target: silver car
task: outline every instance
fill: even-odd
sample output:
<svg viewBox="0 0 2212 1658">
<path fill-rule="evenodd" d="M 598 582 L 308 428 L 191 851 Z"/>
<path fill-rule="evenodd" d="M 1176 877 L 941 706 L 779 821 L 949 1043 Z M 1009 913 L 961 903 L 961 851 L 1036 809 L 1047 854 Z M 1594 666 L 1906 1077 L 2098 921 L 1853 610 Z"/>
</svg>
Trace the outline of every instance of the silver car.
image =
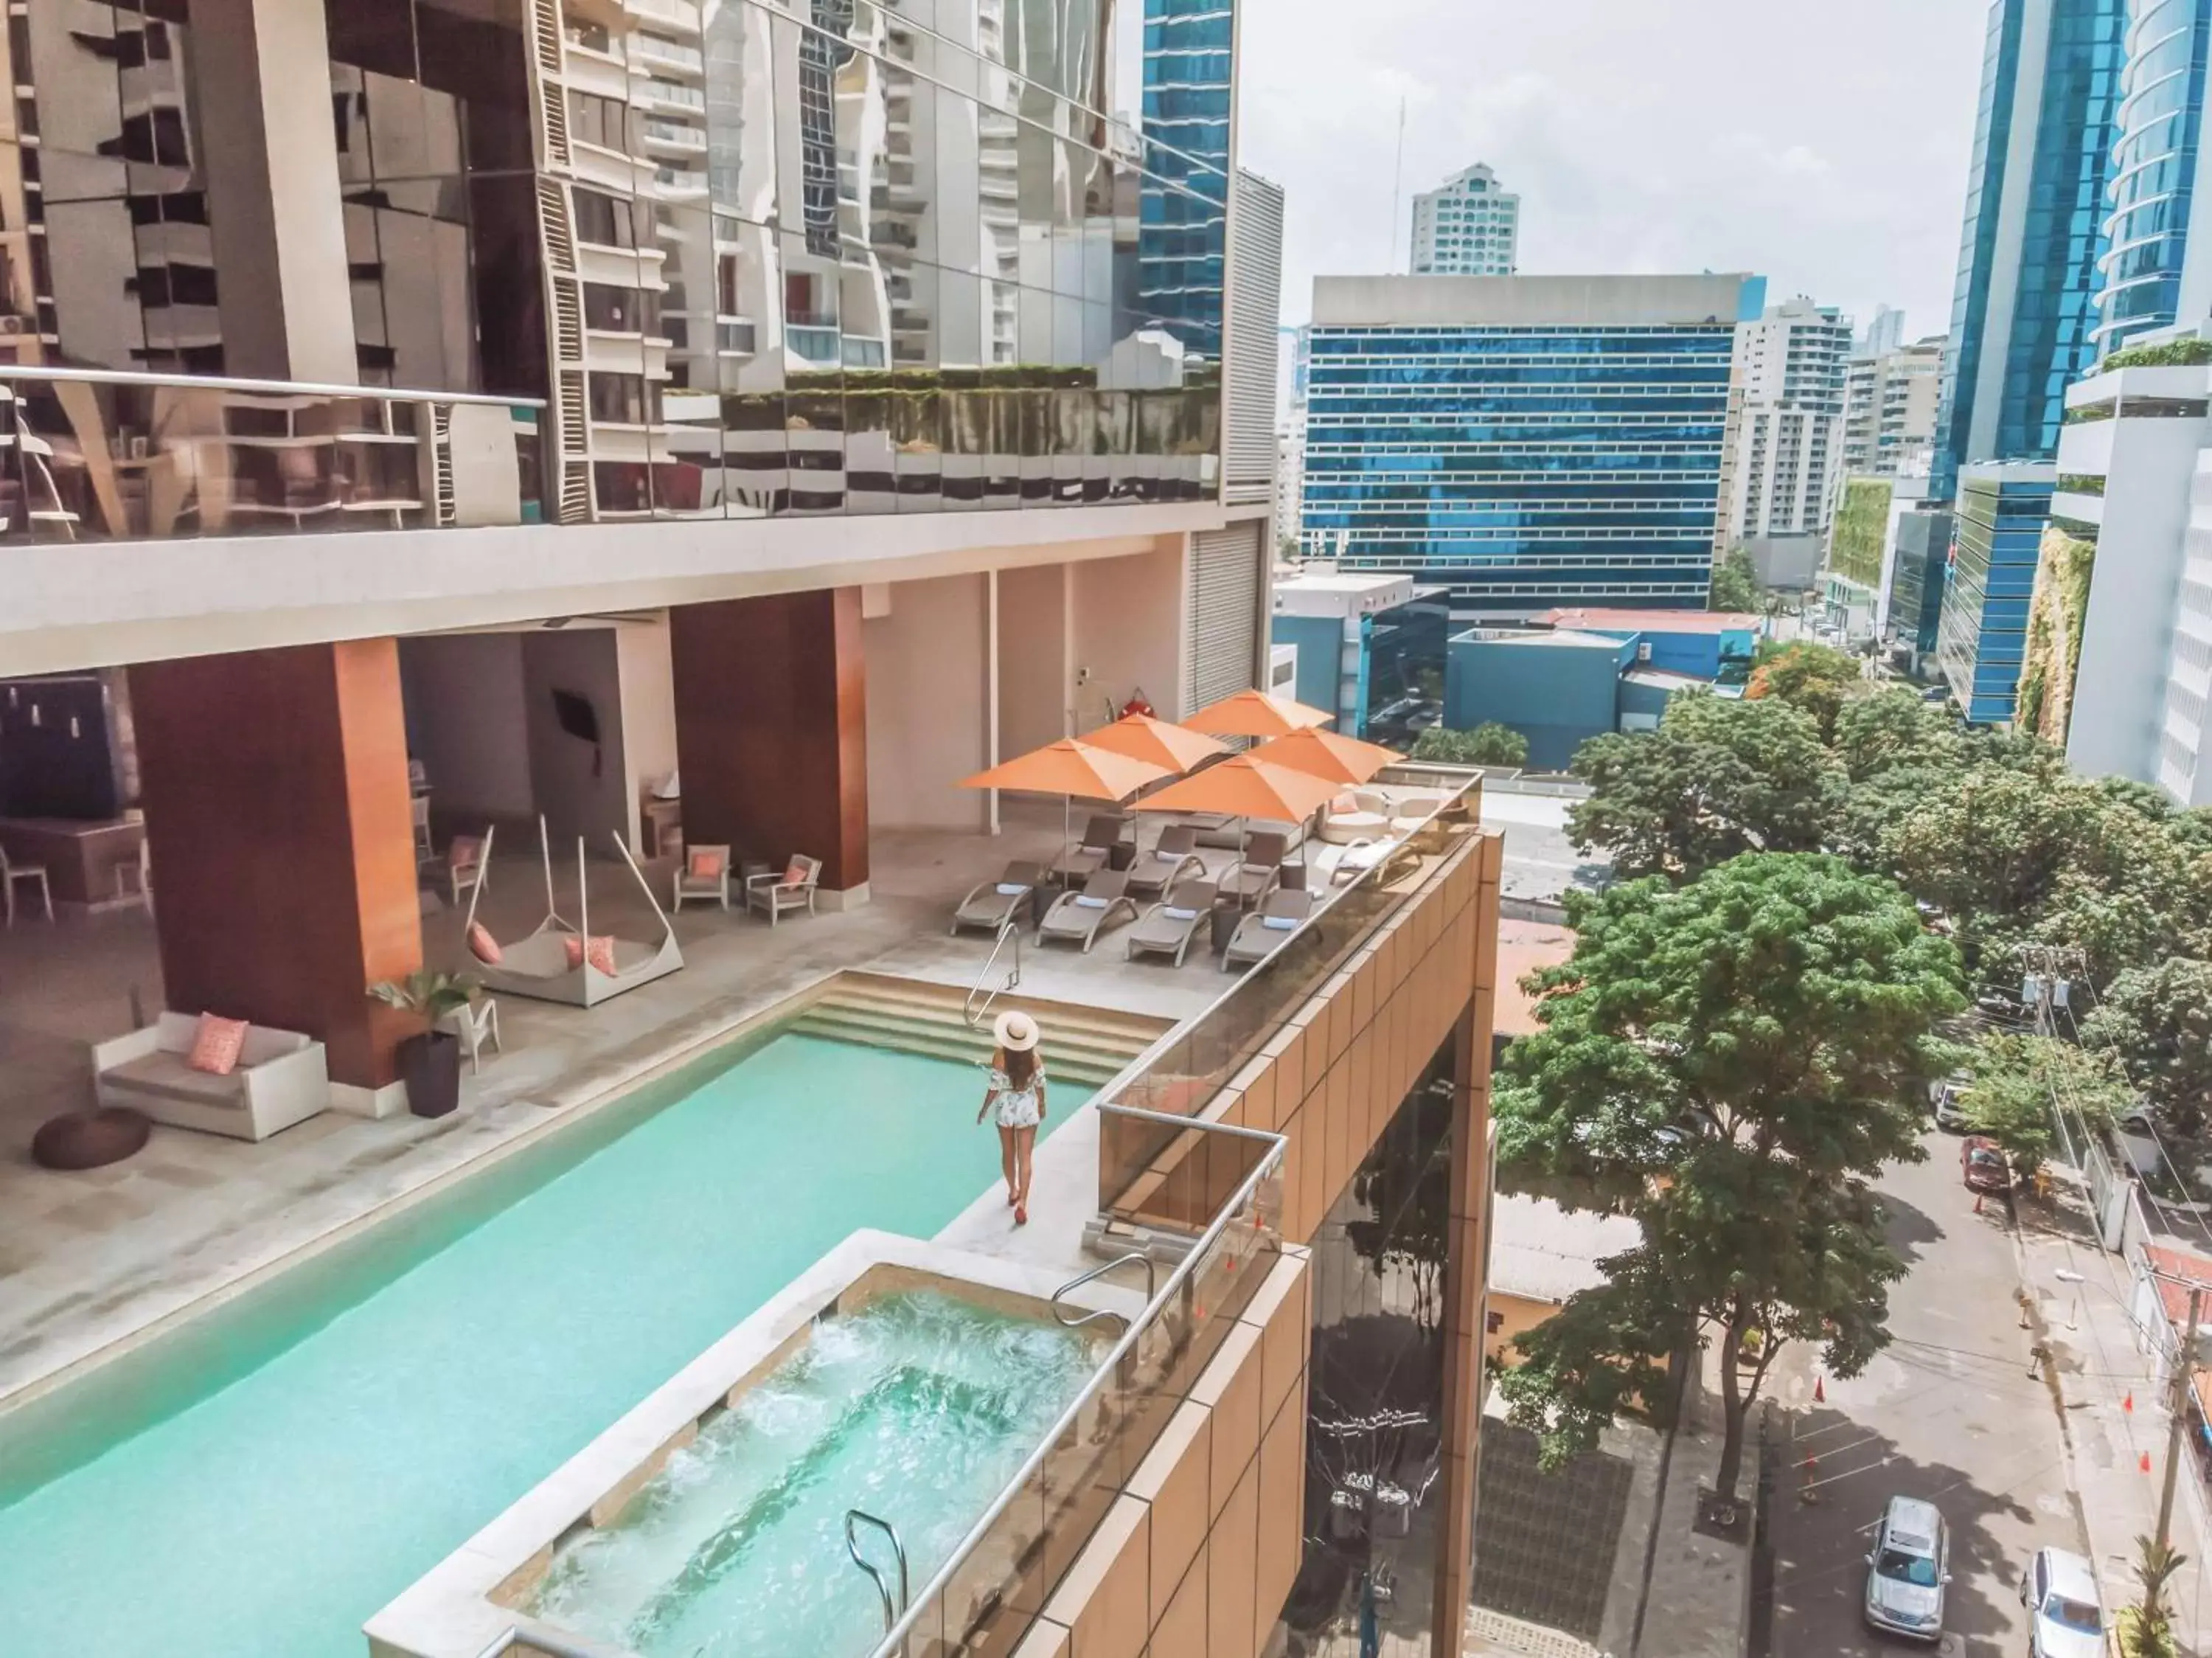
<svg viewBox="0 0 2212 1658">
<path fill-rule="evenodd" d="M 2105 1641 L 2098 1588 L 2093 1567 L 2082 1555 L 2047 1547 L 2034 1553 L 2022 1578 L 2021 1596 L 2030 1613 L 2030 1658 L 2104 1658 Z"/>
<path fill-rule="evenodd" d="M 1881 1631 L 1913 1639 L 1936 1642 L 1942 1635 L 1948 1571 L 1948 1531 L 1941 1514 L 1931 1503 L 1899 1496 L 1891 1499 L 1875 1528 L 1873 1550 L 1866 1556 L 1869 1570 L 1863 1608 L 1866 1622 Z"/>
</svg>

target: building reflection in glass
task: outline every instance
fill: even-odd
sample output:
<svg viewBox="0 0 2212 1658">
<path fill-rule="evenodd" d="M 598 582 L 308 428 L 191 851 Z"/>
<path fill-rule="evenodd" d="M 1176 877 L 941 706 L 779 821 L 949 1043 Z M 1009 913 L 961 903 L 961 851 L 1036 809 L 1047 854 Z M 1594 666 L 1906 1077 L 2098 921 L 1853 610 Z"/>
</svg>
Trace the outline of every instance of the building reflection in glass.
<svg viewBox="0 0 2212 1658">
<path fill-rule="evenodd" d="M 280 26 L 242 5 L 237 30 L 195 28 L 209 0 L 54 0 L 9 18 L 15 125 L 0 131 L 0 250 L 27 359 L 57 366 L 491 394 L 542 405 L 525 497 L 562 521 L 939 511 L 1212 497 L 1218 491 L 1220 295 L 1227 184 L 1225 0 L 1198 19 L 1206 52 L 1142 49 L 1140 0 L 334 0 Z M 100 430 L 41 393 L 41 470 L 62 478 L 88 448 L 157 445 L 158 432 Z M 188 501 L 149 521 L 76 511 L 72 536 L 211 531 Z M 268 89 L 272 56 L 328 84 L 328 99 Z M 1220 116 L 1194 120 L 1186 76 L 1204 72 Z M 60 522 L 12 514 L 10 534 Z"/>
<path fill-rule="evenodd" d="M 1291 1658 L 1373 1658 L 1377 1652 L 1425 1655 L 1431 1649 L 1440 1503 L 1445 1269 L 1450 1198 L 1451 1049 L 1446 1045 L 1311 1239 L 1315 1330 L 1310 1362 L 1304 1560 L 1270 1651 Z"/>
</svg>

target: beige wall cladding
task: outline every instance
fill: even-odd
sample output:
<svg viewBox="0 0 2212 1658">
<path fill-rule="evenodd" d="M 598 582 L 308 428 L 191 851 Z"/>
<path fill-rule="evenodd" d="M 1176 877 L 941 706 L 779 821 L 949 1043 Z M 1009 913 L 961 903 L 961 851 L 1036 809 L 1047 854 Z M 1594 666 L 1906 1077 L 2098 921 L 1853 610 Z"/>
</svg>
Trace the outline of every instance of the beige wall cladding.
<svg viewBox="0 0 2212 1658">
<path fill-rule="evenodd" d="M 1251 1650 L 1255 1653 L 1263 1646 L 1296 1580 L 1302 1556 L 1306 1462 L 1304 1374 L 1264 1432 L 1259 1459 L 1259 1505 L 1255 1580 L 1255 1618 Z"/>
<path fill-rule="evenodd" d="M 1036 1622 L 1015 1650 L 1013 1658 L 1072 1658 L 1069 1631 L 1066 1627 L 1041 1618 Z"/>
<path fill-rule="evenodd" d="M 1192 1561 L 1152 1632 L 1147 1658 L 1208 1658 L 1208 1598 L 1209 1579 L 1208 1551 L 1202 1546 Z"/>
<path fill-rule="evenodd" d="M 1257 1649 L 1253 1638 L 1257 1604 L 1258 1467 L 1256 1460 L 1243 1470 L 1209 1537 L 1207 1658 L 1252 1658 Z"/>
<path fill-rule="evenodd" d="M 1210 1500 L 1211 1457 L 1211 1412 L 1200 1405 L 1186 1403 L 1177 1412 L 1129 1483 L 1128 1494 L 1151 1504 L 1149 1589 L 1152 1623 L 1163 1621 L 1193 1564 L 1203 1549 L 1213 1511 Z"/>
<path fill-rule="evenodd" d="M 1072 1658 L 1139 1658 L 1149 1633 L 1149 1504 L 1125 1495 L 1110 1507 L 1045 1608 L 1045 1618 L 1070 1628 Z"/>
</svg>

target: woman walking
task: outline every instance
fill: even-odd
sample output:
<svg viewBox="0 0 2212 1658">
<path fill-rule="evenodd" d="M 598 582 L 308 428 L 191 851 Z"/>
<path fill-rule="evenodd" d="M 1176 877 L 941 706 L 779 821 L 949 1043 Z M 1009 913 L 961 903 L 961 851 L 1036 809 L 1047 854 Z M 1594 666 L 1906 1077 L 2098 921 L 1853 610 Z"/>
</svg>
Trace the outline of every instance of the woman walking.
<svg viewBox="0 0 2212 1658">
<path fill-rule="evenodd" d="M 999 1015 L 993 1028 L 997 1046 L 991 1062 L 988 1088 L 977 1119 L 979 1125 L 995 1106 L 1008 1202 L 1018 1226 L 1027 1223 L 1027 1201 L 1031 1180 L 1033 1149 L 1039 1126 L 1046 1113 L 1046 1077 L 1042 1060 L 1037 1051 L 1039 1031 L 1035 1021 L 1026 1014 L 1010 1010 Z"/>
</svg>

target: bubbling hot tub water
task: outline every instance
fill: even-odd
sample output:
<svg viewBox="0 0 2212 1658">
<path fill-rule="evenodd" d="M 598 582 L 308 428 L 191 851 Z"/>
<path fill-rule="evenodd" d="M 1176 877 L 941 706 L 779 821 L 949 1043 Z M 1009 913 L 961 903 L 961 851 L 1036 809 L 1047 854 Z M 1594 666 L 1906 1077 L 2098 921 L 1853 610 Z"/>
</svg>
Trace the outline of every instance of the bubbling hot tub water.
<svg viewBox="0 0 2212 1658">
<path fill-rule="evenodd" d="M 1055 1326 L 1006 1315 L 934 1290 L 892 1293 L 817 1326 L 806 1346 L 757 1382 L 668 1461 L 613 1526 L 583 1532 L 561 1546 L 527 1610 L 548 1623 L 655 1658 L 864 1658 L 884 1634 L 878 1591 L 846 1552 L 845 1515 L 857 1507 L 892 1523 L 905 1547 L 915 1592 L 936 1572 L 1087 1380 L 1094 1357 L 1089 1342 Z M 896 1584 L 888 1545 L 863 1529 L 861 1546 Z"/>
</svg>

